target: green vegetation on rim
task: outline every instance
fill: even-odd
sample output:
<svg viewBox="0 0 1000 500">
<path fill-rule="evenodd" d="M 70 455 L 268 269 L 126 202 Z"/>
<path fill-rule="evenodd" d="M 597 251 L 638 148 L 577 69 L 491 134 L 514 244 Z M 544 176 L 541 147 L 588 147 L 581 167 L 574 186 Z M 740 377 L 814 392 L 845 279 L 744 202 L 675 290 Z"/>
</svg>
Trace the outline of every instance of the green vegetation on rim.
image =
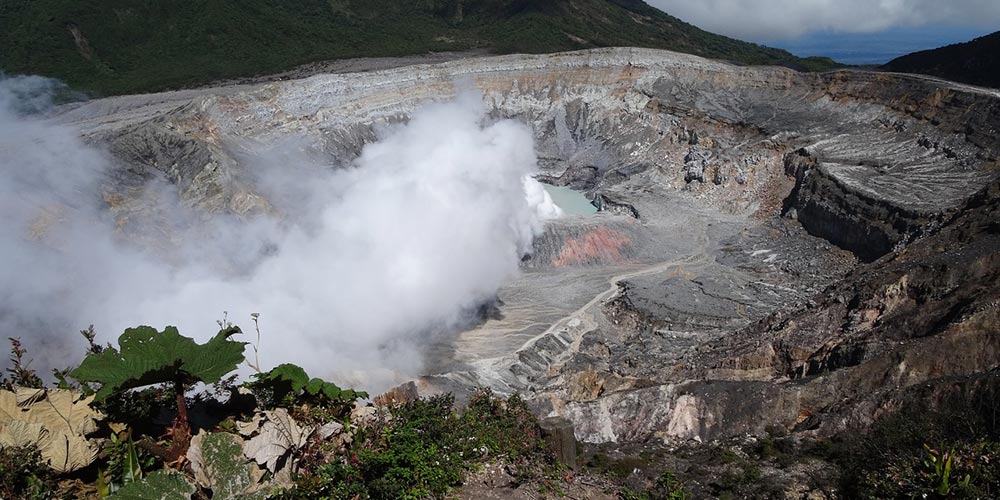
<svg viewBox="0 0 1000 500">
<path fill-rule="evenodd" d="M 437 51 L 486 50 L 497 53 L 544 53 L 607 46 L 633 46 L 666 49 L 745 64 L 779 64 L 810 71 L 830 69 L 836 64 L 826 59 L 798 59 L 787 52 L 708 33 L 653 8 L 639 0 L 427 0 L 400 2 L 393 0 L 140 0 L 0 0 L 0 70 L 10 73 L 38 74 L 62 79 L 72 86 L 100 94 L 120 94 L 183 87 L 224 79 L 274 73 L 310 62 L 359 57 L 405 56 Z"/>
<path fill-rule="evenodd" d="M 564 471 L 545 448 L 540 424 L 520 396 L 502 399 L 485 389 L 474 393 L 464 407 L 457 406 L 452 395 L 374 406 L 356 402 L 369 396 L 308 375 L 303 368 L 287 363 L 254 375 L 253 380 L 237 387 L 233 371 L 244 362 L 244 343 L 230 339 L 241 331 L 225 319 L 218 321 L 220 332 L 202 345 L 169 326 L 161 331 L 145 326 L 127 329 L 118 339 L 118 347 L 99 345 L 92 327 L 81 332 L 90 345 L 81 366 L 57 372 L 61 388 L 45 388 L 18 338 L 11 338 L 11 366 L 0 377 L 0 499 L 94 498 L 127 499 L 145 498 L 262 500 L 266 498 L 393 499 L 443 498 L 488 460 L 515 467 L 518 480 L 537 480 L 540 486 L 556 491 Z M 186 395 L 195 381 L 213 384 L 191 398 Z"/>
<path fill-rule="evenodd" d="M 930 50 L 917 52 L 897 58 L 885 65 L 883 70 L 930 75 L 968 84 L 1000 88 L 1000 31 L 971 41 Z"/>
</svg>

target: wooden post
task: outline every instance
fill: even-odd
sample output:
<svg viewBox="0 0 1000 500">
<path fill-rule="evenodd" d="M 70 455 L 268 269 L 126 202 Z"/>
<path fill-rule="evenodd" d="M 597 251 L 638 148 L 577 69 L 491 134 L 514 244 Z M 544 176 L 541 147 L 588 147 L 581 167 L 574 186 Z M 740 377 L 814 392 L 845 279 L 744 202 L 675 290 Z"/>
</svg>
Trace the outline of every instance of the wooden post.
<svg viewBox="0 0 1000 500">
<path fill-rule="evenodd" d="M 560 462 L 572 469 L 576 468 L 577 449 L 573 423 L 569 420 L 563 417 L 550 417 L 543 420 L 540 424 L 542 432 L 542 436 L 549 448 Z"/>
</svg>

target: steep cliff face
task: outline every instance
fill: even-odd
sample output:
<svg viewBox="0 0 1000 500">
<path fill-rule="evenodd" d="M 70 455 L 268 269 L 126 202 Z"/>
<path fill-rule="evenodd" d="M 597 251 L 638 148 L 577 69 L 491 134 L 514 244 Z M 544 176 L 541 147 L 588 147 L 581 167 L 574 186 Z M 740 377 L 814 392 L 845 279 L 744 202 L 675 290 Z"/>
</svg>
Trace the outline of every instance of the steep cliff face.
<svg viewBox="0 0 1000 500">
<path fill-rule="evenodd" d="M 806 229 L 853 251 L 867 261 L 888 253 L 895 245 L 914 239 L 929 224 L 939 222 L 942 214 L 955 210 L 976 186 L 991 178 L 997 161 L 997 145 L 993 135 L 998 128 L 996 95 L 979 92 L 962 92 L 952 88 L 938 88 L 932 83 L 908 77 L 853 73 L 828 76 L 828 93 L 832 99 L 883 103 L 891 112 L 875 121 L 883 130 L 869 137 L 851 136 L 854 146 L 824 142 L 785 156 L 786 173 L 795 177 L 798 184 L 790 204 Z M 908 137 L 893 146 L 889 137 Z"/>
<path fill-rule="evenodd" d="M 402 121 L 421 104 L 452 98 L 461 88 L 477 89 L 492 116 L 517 118 L 533 126 L 543 180 L 581 190 L 604 210 L 596 216 L 553 221 L 523 264 L 524 277 L 500 291 L 499 314 L 433 350 L 432 374 L 417 384 L 424 393 L 482 385 L 528 394 L 540 412 L 568 415 L 576 422 L 578 437 L 590 441 L 727 436 L 775 425 L 827 433 L 866 424 L 908 385 L 990 370 L 997 365 L 996 335 L 996 189 L 1000 95 L 926 79 L 851 71 L 812 76 L 778 68 L 744 68 L 658 50 L 601 49 L 553 55 L 487 58 L 350 75 L 326 75 L 265 85 L 107 99 L 64 110 L 58 119 L 76 124 L 91 141 L 107 144 L 124 167 L 109 189 L 127 195 L 129 186 L 155 176 L 169 180 L 190 207 L 248 217 L 276 209 L 254 184 L 253 159 L 287 143 L 335 168 L 357 156 L 385 124 Z M 133 226 L 155 223 L 155 206 L 128 213 Z"/>
<path fill-rule="evenodd" d="M 948 391 L 948 380 L 956 381 L 965 376 L 988 373 L 1000 366 L 1000 347 L 996 334 L 1000 325 L 1000 269 L 996 246 L 999 242 L 996 219 L 1000 212 L 1000 186 L 994 182 L 967 200 L 957 212 L 924 237 L 875 263 L 862 265 L 812 299 L 808 307 L 786 309 L 749 326 L 722 342 L 711 343 L 702 362 L 709 368 L 707 378 L 733 380 L 786 380 L 792 383 L 778 390 L 777 400 L 794 399 L 801 415 L 809 415 L 808 429 L 828 434 L 869 423 L 873 417 L 909 401 L 904 389 L 923 384 L 934 390 Z M 804 423 L 788 407 L 783 418 L 791 430 Z"/>
</svg>

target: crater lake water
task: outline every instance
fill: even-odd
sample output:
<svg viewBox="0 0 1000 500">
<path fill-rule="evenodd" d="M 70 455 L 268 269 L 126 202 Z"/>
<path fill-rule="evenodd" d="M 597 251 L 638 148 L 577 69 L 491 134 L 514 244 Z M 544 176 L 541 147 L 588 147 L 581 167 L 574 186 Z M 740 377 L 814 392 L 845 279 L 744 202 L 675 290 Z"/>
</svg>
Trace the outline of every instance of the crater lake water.
<svg viewBox="0 0 1000 500">
<path fill-rule="evenodd" d="M 560 207 L 566 215 L 573 216 L 585 216 L 597 213 L 597 209 L 583 193 L 573 190 L 567 187 L 555 186 L 547 184 L 543 184 L 544 188 L 552 198 L 556 205 Z"/>
</svg>

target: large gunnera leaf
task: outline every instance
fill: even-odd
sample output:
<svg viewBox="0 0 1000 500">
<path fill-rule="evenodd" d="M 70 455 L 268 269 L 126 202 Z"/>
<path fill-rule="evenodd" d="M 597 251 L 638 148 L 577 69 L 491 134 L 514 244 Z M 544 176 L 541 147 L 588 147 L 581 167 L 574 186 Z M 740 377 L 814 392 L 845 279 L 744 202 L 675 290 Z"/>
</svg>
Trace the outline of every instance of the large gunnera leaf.
<svg viewBox="0 0 1000 500">
<path fill-rule="evenodd" d="M 140 481 L 126 484 L 107 498 L 111 500 L 190 500 L 197 488 L 186 480 L 182 474 L 165 470 L 159 470 L 150 474 Z"/>
<path fill-rule="evenodd" d="M 97 354 L 90 354 L 71 375 L 78 380 L 85 382 L 96 382 L 102 386 L 96 394 L 96 400 L 100 401 L 115 392 L 158 383 L 170 382 L 182 377 L 186 383 L 200 382 L 214 383 L 233 370 L 244 360 L 244 343 L 230 340 L 231 335 L 241 332 L 235 327 L 221 331 L 206 344 L 199 345 L 192 338 L 181 336 L 175 327 L 166 327 L 162 333 L 148 326 L 127 329 L 119 339 L 120 351 L 110 347 Z"/>
<path fill-rule="evenodd" d="M 193 438 L 188 455 L 197 482 L 202 486 L 211 490 L 213 500 L 262 500 L 266 498 L 266 484 L 259 484 L 264 473 L 244 456 L 243 441 L 239 436 L 223 432 L 209 433 L 202 432 Z"/>
<path fill-rule="evenodd" d="M 337 401 L 352 402 L 359 398 L 368 398 L 367 393 L 350 390 L 343 390 L 335 384 L 318 378 L 310 378 L 302 367 L 292 364 L 282 364 L 267 372 L 254 375 L 255 381 L 254 386 L 269 388 L 273 392 L 275 400 L 280 401 L 290 394 L 296 397 L 303 393 L 309 396 L 323 398 L 330 401 Z"/>
<path fill-rule="evenodd" d="M 69 390 L 17 388 L 14 392 L 0 390 L 0 447 L 36 446 L 51 468 L 60 473 L 71 472 L 92 464 L 100 451 L 99 440 L 87 438 L 98 430 L 98 422 L 104 417 L 89 406 L 93 398 Z"/>
<path fill-rule="evenodd" d="M 253 377 L 257 380 L 256 385 L 260 387 L 265 387 L 271 390 L 275 401 L 280 401 L 290 394 L 297 395 L 304 389 L 309 381 L 309 377 L 302 367 L 292 364 L 282 364 L 267 372 L 255 374 Z"/>
<path fill-rule="evenodd" d="M 246 457 L 267 468 L 272 473 L 276 472 L 278 462 L 287 455 L 305 446 L 309 437 L 315 432 L 315 427 L 308 426 L 304 427 L 299 425 L 284 408 L 279 408 L 272 411 L 266 411 L 256 416 L 252 422 L 243 425 L 237 424 L 241 433 L 248 437 L 252 436 L 246 444 L 244 450 Z"/>
</svg>

